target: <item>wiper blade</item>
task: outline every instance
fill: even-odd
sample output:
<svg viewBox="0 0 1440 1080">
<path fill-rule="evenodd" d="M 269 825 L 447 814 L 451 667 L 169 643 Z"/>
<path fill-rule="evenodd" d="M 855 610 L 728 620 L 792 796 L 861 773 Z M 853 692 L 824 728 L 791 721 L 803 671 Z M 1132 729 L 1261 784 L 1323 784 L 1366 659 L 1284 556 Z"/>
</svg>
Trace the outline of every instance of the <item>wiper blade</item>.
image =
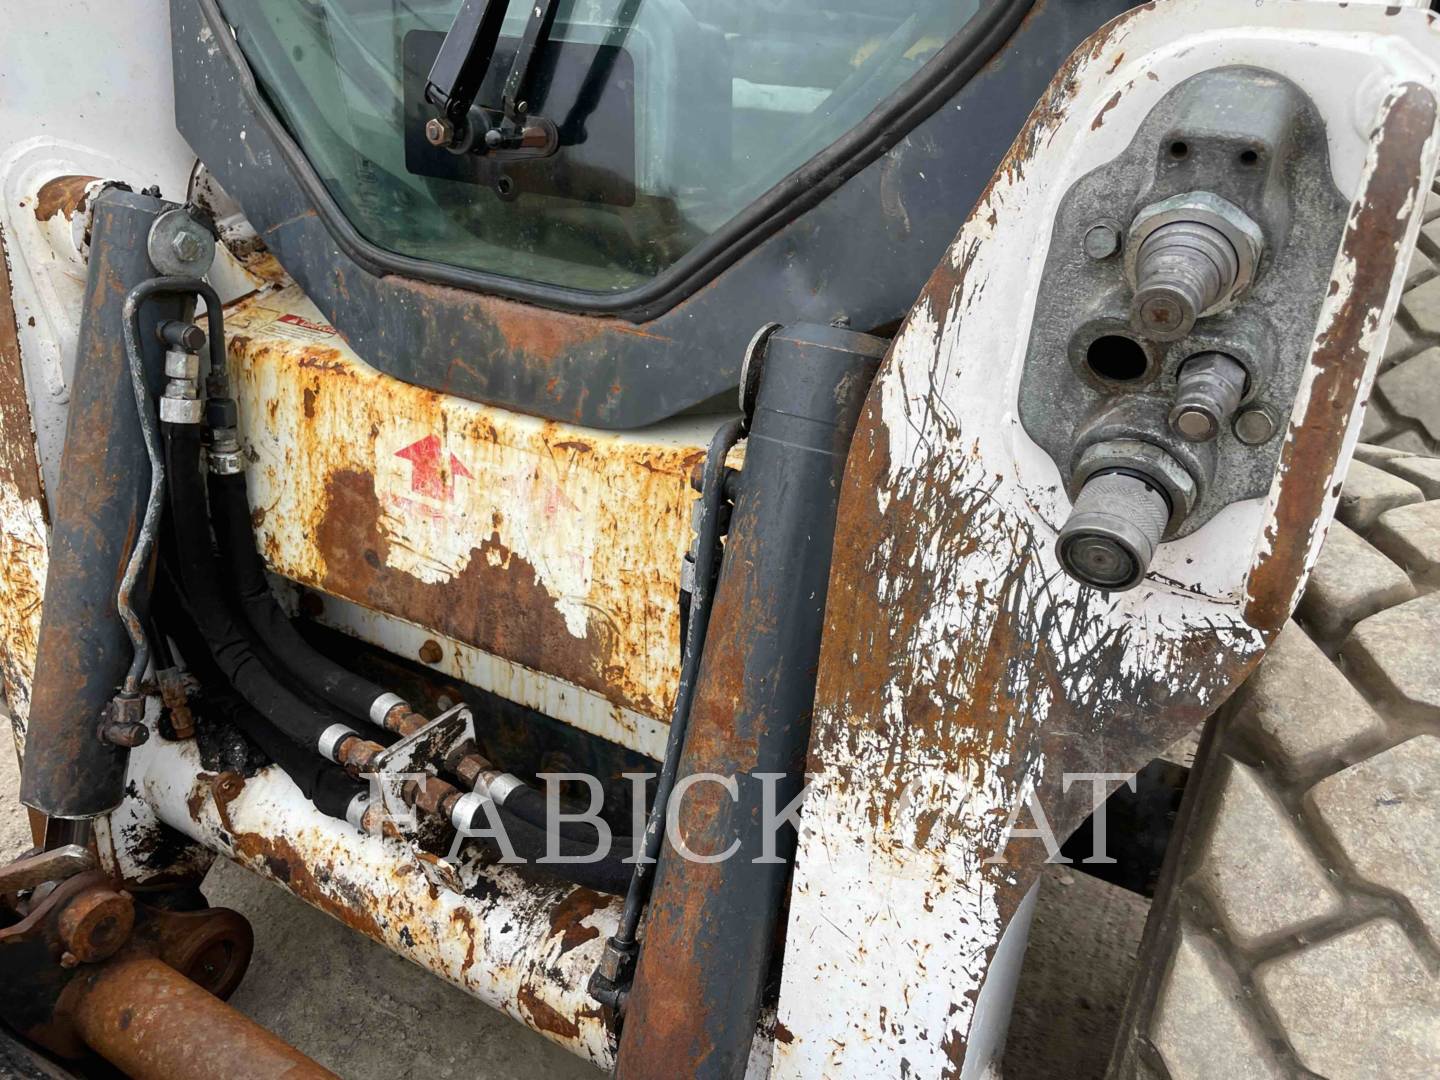
<svg viewBox="0 0 1440 1080">
<path fill-rule="evenodd" d="M 529 115 L 529 90 L 537 56 L 552 32 L 558 0 L 534 0 L 522 38 L 504 87 L 499 109 L 475 104 L 493 62 L 509 0 L 464 0 L 440 47 L 427 78 L 425 97 L 440 113 L 426 121 L 425 135 L 430 144 L 458 153 L 499 153 L 505 156 L 546 156 L 559 148 L 556 126 L 542 117 Z"/>
</svg>

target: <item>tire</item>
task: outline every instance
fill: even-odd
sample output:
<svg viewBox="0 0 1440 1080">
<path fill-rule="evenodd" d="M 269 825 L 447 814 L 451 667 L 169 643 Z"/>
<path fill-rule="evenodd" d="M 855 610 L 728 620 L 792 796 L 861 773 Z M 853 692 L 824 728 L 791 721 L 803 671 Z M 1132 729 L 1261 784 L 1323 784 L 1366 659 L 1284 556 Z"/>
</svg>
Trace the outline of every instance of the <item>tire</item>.
<svg viewBox="0 0 1440 1080">
<path fill-rule="evenodd" d="M 1408 275 L 1406 292 L 1392 327 L 1360 436 L 1362 441 L 1419 454 L 1440 455 L 1440 267 L 1435 260 L 1440 260 L 1440 194 L 1431 194 L 1423 215 L 1425 220 Z"/>
<path fill-rule="evenodd" d="M 1190 1080 L 1307 1077 L 1419 1080 L 1440 1076 L 1440 590 L 1440 458 L 1415 456 L 1392 447 L 1361 445 L 1306 595 L 1253 677 L 1205 728 L 1142 945 L 1109 1075 L 1124 1080 Z M 1430 396 L 1440 408 L 1439 373 Z"/>
</svg>

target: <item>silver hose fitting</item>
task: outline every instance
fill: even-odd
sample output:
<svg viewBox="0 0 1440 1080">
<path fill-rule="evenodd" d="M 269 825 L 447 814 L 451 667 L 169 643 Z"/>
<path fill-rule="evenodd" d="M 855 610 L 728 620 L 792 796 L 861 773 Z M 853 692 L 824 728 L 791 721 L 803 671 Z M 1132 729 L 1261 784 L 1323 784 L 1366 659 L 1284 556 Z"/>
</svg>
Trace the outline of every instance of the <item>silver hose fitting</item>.
<svg viewBox="0 0 1440 1080">
<path fill-rule="evenodd" d="M 1082 584 L 1109 591 L 1125 591 L 1139 584 L 1147 572 L 1170 517 L 1170 505 L 1158 484 L 1131 473 L 1107 472 L 1091 477 L 1084 485 L 1057 540 L 1058 557 L 1065 571 Z"/>
<path fill-rule="evenodd" d="M 1175 403 L 1169 414 L 1169 424 L 1176 433 L 1186 440 L 1199 443 L 1214 440 L 1234 414 L 1245 392 L 1247 377 L 1244 366 L 1222 353 L 1201 353 L 1185 361 L 1179 370 Z"/>
<path fill-rule="evenodd" d="M 1238 271 L 1238 256 L 1226 238 L 1210 226 L 1196 222 L 1182 221 L 1160 227 L 1143 242 L 1137 256 L 1137 285 L 1131 308 L 1131 323 L 1138 332 L 1158 341 L 1174 341 L 1189 335 L 1197 318 L 1233 290 Z"/>
<path fill-rule="evenodd" d="M 1263 251 L 1264 233 L 1244 212 L 1226 200 L 1207 192 L 1190 192 L 1142 208 L 1132 223 L 1126 245 L 1126 272 L 1134 291 L 1131 306 L 1131 323 L 1136 331 L 1156 341 L 1176 341 L 1188 335 L 1199 317 L 1221 311 L 1241 295 L 1253 280 Z"/>
</svg>

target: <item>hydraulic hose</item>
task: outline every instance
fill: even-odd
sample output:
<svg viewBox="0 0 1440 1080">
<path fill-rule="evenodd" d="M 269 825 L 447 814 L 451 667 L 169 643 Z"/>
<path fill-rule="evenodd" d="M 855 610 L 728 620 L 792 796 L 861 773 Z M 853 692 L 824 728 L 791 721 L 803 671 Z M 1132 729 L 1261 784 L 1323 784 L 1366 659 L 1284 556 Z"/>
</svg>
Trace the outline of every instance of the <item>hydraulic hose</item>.
<svg viewBox="0 0 1440 1080">
<path fill-rule="evenodd" d="M 210 329 L 210 357 L 212 370 L 223 373 L 225 362 L 221 307 L 218 296 L 210 286 L 199 279 L 180 277 L 156 277 L 140 283 L 127 294 L 122 311 L 122 329 L 133 394 L 151 471 L 150 487 L 141 526 L 117 592 L 117 610 L 132 644 L 133 657 L 122 686 L 122 697 L 138 698 L 141 682 L 150 659 L 151 647 L 141 619 L 133 605 L 134 590 L 150 561 L 163 508 L 166 472 L 155 407 L 146 384 L 140 345 L 139 309 L 147 299 L 158 294 L 193 294 L 205 298 Z"/>
<path fill-rule="evenodd" d="M 281 683 L 256 656 L 242 630 L 237 625 L 220 587 L 221 573 L 213 549 L 205 509 L 205 487 L 201 474 L 199 425 L 161 423 L 166 449 L 171 524 L 176 543 L 170 556 L 196 625 L 218 668 L 245 701 L 298 744 L 326 753 L 327 744 L 335 744 L 332 729 L 350 729 L 349 723 L 337 713 L 310 705 Z"/>
<path fill-rule="evenodd" d="M 613 843 L 610 851 L 597 861 L 552 863 L 540 861 L 550 855 L 546 831 L 509 812 L 492 801 L 491 808 L 496 824 L 502 827 L 514 853 L 520 859 L 576 884 L 611 894 L 622 894 L 628 886 L 631 874 L 629 865 L 622 861 L 630 852 Z M 471 794 L 461 797 L 452 816 L 452 823 L 464 833 L 490 833 L 492 821 L 478 803 L 487 796 Z M 557 837 L 557 855 L 569 859 L 587 858 L 595 854 L 596 844 L 562 834 Z M 480 837 L 490 849 L 504 853 L 504 848 L 488 837 Z"/>
<path fill-rule="evenodd" d="M 352 800 L 368 791 L 367 784 L 350 776 L 344 769 L 315 755 L 280 732 L 233 691 L 213 658 L 193 616 L 186 608 L 170 575 L 163 573 L 158 584 L 157 598 L 160 626 L 170 631 L 181 644 L 184 661 L 201 686 L 201 698 L 206 710 L 231 723 L 256 745 L 294 782 L 301 792 L 319 810 L 329 816 L 345 819 Z"/>
<path fill-rule="evenodd" d="M 502 811 L 542 831 L 549 827 L 549 809 L 547 796 L 510 774 L 503 774 L 503 785 L 493 781 L 487 785 L 490 796 Z M 582 820 L 569 820 L 558 823 L 560 835 L 568 842 L 580 845 L 590 851 L 599 842 L 599 831 L 591 824 Z M 610 844 L 613 850 L 623 851 L 627 857 L 636 847 L 631 837 L 612 828 Z"/>
<path fill-rule="evenodd" d="M 342 666 L 311 646 L 299 633 L 272 594 L 254 540 L 244 472 L 228 474 L 211 474 L 209 481 L 211 519 L 221 558 L 229 574 L 243 617 L 288 672 L 303 685 L 347 713 L 382 727 L 390 710 L 406 705 L 403 699 Z"/>
<path fill-rule="evenodd" d="M 735 420 L 724 425 L 712 436 L 703 468 L 700 497 L 701 517 L 697 541 L 691 604 L 686 629 L 685 651 L 660 776 L 643 840 L 644 857 L 634 864 L 617 932 L 610 941 L 621 950 L 634 949 L 639 920 L 649 895 L 655 863 L 664 833 L 666 809 L 675 781 L 689 717 L 695 683 L 705 642 L 714 591 L 715 569 L 720 555 L 721 517 L 725 497 L 726 457 L 744 431 L 743 421 Z"/>
</svg>

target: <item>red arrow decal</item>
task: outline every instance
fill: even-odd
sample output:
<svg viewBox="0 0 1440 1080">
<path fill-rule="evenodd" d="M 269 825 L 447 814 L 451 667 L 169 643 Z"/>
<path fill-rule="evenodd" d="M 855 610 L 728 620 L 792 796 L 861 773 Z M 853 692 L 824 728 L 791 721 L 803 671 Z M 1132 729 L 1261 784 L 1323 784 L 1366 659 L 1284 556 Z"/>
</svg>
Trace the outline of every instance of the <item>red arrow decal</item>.
<svg viewBox="0 0 1440 1080">
<path fill-rule="evenodd" d="M 453 453 L 445 454 L 439 436 L 431 434 L 397 451 L 395 456 L 410 461 L 412 466 L 411 489 L 415 493 L 444 502 L 450 501 L 453 496 L 455 479 L 459 477 L 471 478 L 471 474 Z"/>
</svg>

